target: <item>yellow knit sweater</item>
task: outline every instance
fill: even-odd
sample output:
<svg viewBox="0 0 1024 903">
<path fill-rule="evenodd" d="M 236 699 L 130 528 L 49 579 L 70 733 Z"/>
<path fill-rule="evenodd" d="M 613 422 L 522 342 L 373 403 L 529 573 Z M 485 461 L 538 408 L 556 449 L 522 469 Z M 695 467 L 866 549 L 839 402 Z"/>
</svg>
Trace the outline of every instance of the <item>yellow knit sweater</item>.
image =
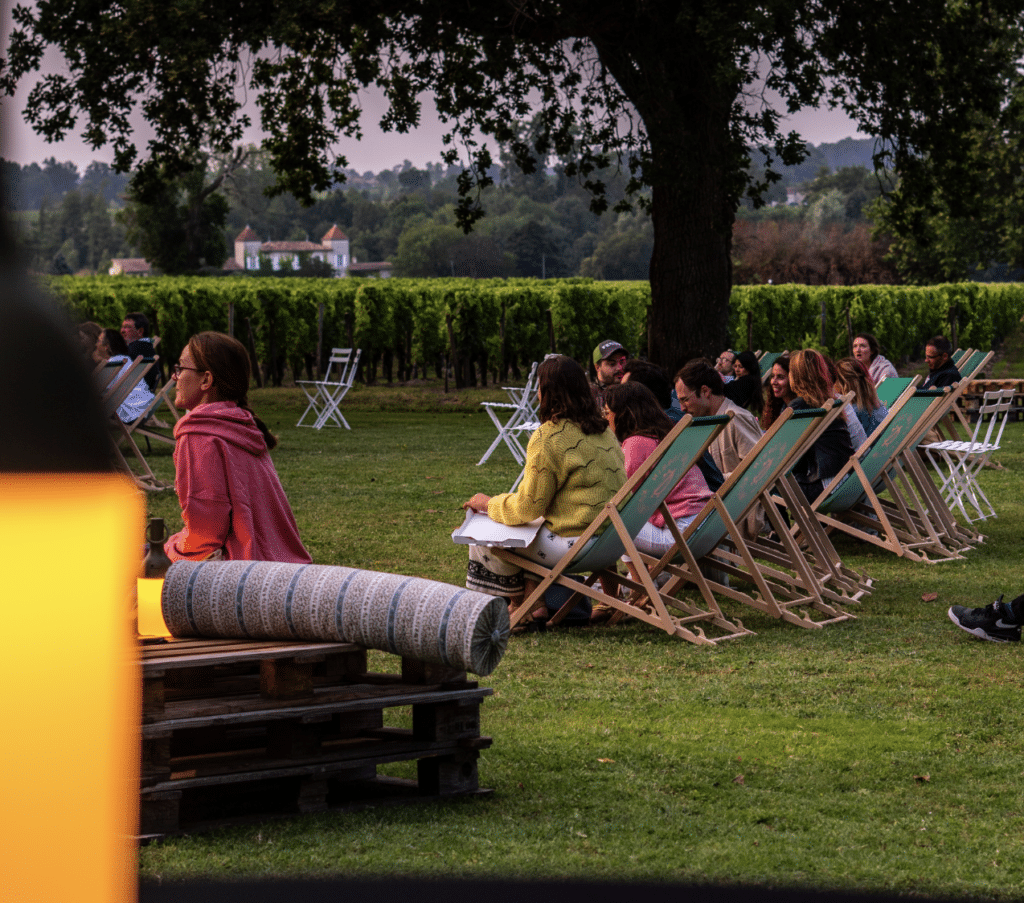
<svg viewBox="0 0 1024 903">
<path fill-rule="evenodd" d="M 626 479 L 622 449 L 609 429 L 598 435 L 585 435 L 573 421 L 549 421 L 534 432 L 528 443 L 525 474 L 517 491 L 491 497 L 487 514 L 492 520 L 509 525 L 524 524 L 542 515 L 550 531 L 562 536 L 574 536 L 582 533 Z"/>
</svg>

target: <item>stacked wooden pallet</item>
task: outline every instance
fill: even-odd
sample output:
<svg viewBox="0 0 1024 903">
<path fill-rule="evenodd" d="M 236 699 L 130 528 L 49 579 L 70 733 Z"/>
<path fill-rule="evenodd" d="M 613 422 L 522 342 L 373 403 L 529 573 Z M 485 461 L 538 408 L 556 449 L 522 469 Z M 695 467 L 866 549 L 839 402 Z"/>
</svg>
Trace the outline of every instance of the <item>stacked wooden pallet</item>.
<svg viewBox="0 0 1024 903">
<path fill-rule="evenodd" d="M 436 797 L 487 792 L 478 787 L 477 757 L 492 741 L 480 735 L 480 702 L 493 691 L 467 679 L 466 673 L 403 659 L 401 674 L 368 673 L 366 649 L 346 643 L 253 642 L 234 640 L 171 640 L 142 647 L 143 693 L 141 797 L 141 836 L 151 837 L 264 816 L 321 811 L 369 800 L 380 801 L 396 797 Z M 377 775 L 378 765 L 403 761 L 417 761 L 417 779 L 401 780 Z M 401 726 L 385 726 L 384 709 L 411 707 L 411 723 Z"/>
</svg>

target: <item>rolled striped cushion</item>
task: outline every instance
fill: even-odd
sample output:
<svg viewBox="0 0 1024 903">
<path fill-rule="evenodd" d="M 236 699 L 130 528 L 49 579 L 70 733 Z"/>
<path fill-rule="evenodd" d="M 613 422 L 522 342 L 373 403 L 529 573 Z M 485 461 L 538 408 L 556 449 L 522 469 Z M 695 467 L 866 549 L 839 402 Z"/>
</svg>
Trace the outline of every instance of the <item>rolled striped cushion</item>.
<svg viewBox="0 0 1024 903">
<path fill-rule="evenodd" d="M 166 573 L 161 600 L 163 618 L 172 636 L 350 642 L 426 662 L 440 664 L 486 676 L 492 672 L 504 654 L 509 634 L 509 617 L 504 599 L 425 579 L 332 566 L 251 561 L 194 562 L 185 560 L 174 563 Z"/>
</svg>

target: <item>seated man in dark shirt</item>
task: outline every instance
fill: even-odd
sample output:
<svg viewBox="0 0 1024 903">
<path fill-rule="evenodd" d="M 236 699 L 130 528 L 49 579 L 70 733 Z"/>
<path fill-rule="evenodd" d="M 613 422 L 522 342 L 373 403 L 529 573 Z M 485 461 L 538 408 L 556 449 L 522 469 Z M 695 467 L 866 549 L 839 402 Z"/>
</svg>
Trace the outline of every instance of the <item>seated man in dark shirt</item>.
<svg viewBox="0 0 1024 903">
<path fill-rule="evenodd" d="M 961 375 L 951 359 L 952 349 L 951 343 L 943 336 L 935 336 L 926 343 L 926 361 L 930 372 L 921 387 L 927 389 L 935 389 L 944 388 L 960 381 Z"/>
<path fill-rule="evenodd" d="M 147 360 L 152 359 L 155 355 L 154 345 L 148 336 L 149 328 L 148 318 L 142 312 L 133 312 L 125 315 L 120 331 L 128 346 L 128 354 L 133 359 L 141 355 Z M 158 375 L 157 367 L 153 367 L 146 374 L 144 378 L 151 393 L 155 390 Z"/>
</svg>

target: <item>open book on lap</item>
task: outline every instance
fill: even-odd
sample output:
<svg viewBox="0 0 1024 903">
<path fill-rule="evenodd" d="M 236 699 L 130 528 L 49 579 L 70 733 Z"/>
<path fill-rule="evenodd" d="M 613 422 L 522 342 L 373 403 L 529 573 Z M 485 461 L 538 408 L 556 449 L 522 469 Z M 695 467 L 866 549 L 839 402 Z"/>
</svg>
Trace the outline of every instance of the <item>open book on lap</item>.
<svg viewBox="0 0 1024 903">
<path fill-rule="evenodd" d="M 485 514 L 467 509 L 464 523 L 451 534 L 453 541 L 458 544 L 489 546 L 498 546 L 508 548 L 525 548 L 534 540 L 543 523 L 543 517 L 539 517 L 526 525 L 510 526 L 493 521 Z"/>
</svg>

